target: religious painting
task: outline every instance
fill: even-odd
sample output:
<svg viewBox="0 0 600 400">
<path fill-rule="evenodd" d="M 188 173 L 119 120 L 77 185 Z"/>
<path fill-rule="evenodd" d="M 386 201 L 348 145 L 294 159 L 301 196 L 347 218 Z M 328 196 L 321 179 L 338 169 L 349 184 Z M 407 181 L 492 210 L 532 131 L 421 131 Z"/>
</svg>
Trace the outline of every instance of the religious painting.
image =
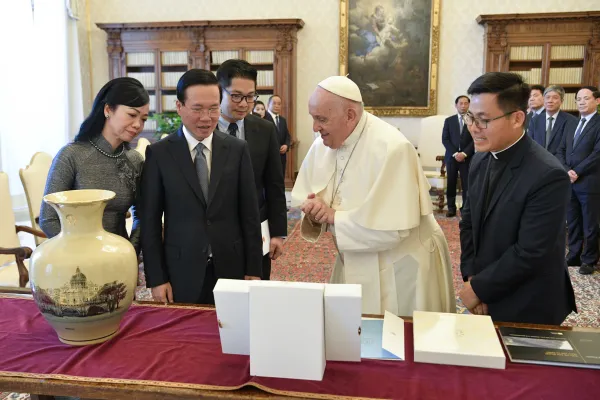
<svg viewBox="0 0 600 400">
<path fill-rule="evenodd" d="M 439 43 L 440 0 L 340 0 L 340 75 L 346 75 L 359 86 L 367 110 L 381 116 L 422 116 L 435 115 L 437 111 L 437 78 Z"/>
</svg>

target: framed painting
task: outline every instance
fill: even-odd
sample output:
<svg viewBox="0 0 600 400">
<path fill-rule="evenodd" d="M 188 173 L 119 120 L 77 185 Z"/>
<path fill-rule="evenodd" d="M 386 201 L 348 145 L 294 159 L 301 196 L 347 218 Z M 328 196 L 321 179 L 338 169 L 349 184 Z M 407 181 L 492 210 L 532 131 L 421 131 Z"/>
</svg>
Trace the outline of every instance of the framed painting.
<svg viewBox="0 0 600 400">
<path fill-rule="evenodd" d="M 437 111 L 437 79 L 439 48 L 440 0 L 340 0 L 340 75 L 348 75 L 360 88 L 366 109 L 378 116 L 422 116 L 435 115 Z"/>
</svg>

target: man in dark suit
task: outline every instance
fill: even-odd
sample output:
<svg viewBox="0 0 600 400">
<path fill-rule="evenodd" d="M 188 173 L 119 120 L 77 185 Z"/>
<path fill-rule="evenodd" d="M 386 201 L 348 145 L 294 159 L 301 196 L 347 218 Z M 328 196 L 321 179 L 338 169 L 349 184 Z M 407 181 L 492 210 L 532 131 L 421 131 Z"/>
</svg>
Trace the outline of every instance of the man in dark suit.
<svg viewBox="0 0 600 400">
<path fill-rule="evenodd" d="M 458 113 L 446 119 L 444 123 L 442 135 L 442 142 L 446 149 L 445 156 L 445 161 L 447 172 L 447 204 L 448 208 L 447 217 L 454 217 L 456 214 L 456 190 L 458 175 L 460 175 L 462 189 L 463 205 L 468 193 L 468 184 L 469 165 L 474 152 L 474 147 L 472 138 L 464 121 L 464 115 L 468 112 L 470 100 L 467 96 L 460 96 L 455 99 L 455 107 Z"/>
<path fill-rule="evenodd" d="M 177 132 L 147 148 L 141 187 L 141 214 L 142 245 L 147 286 L 151 288 L 155 301 L 214 304 L 213 289 L 218 278 L 239 279 L 260 279 L 262 250 L 260 224 L 252 166 L 247 143 L 215 129 L 220 115 L 220 94 L 217 78 L 209 71 L 193 69 L 182 75 L 177 86 L 177 111 L 183 123 Z M 161 218 L 164 212 L 164 240 Z"/>
<path fill-rule="evenodd" d="M 474 140 L 476 152 L 471 163 L 469 193 L 460 224 L 461 260 L 461 272 L 465 283 L 459 295 L 464 305 L 474 314 L 489 314 L 494 321 L 502 321 L 558 325 L 576 308 L 574 295 L 564 258 L 566 240 L 564 227 L 569 196 L 569 178 L 556 158 L 535 143 L 524 133 L 523 126 L 529 89 L 519 74 L 490 72 L 476 79 L 468 89 L 471 100 L 470 111 L 465 117 Z"/>
<path fill-rule="evenodd" d="M 275 94 L 269 98 L 268 105 L 268 110 L 275 124 L 277 129 L 280 148 L 281 160 L 283 175 L 285 176 L 287 158 L 286 153 L 290 150 L 291 138 L 288 128 L 286 119 L 280 115 L 282 107 L 282 102 L 281 97 Z"/>
<path fill-rule="evenodd" d="M 247 141 L 254 172 L 254 181 L 258 203 L 259 213 L 261 222 L 268 220 L 268 226 L 270 234 L 270 252 L 263 256 L 262 271 L 262 279 L 270 280 L 271 260 L 277 259 L 283 252 L 283 237 L 287 236 L 287 216 L 285 190 L 277 134 L 274 124 L 265 120 L 249 114 L 257 97 L 256 90 L 257 70 L 245 60 L 226 60 L 217 71 L 217 78 L 223 91 L 221 102 L 221 115 L 218 126 L 220 130 L 238 138 Z"/>
<path fill-rule="evenodd" d="M 586 275 L 592 273 L 599 257 L 598 234 L 598 224 L 600 201 L 600 116 L 597 112 L 598 103 L 600 99 L 600 92 L 594 87 L 584 87 L 577 92 L 576 99 L 578 109 L 581 117 L 575 128 L 567 131 L 556 155 L 568 172 L 572 186 L 567 218 L 568 226 L 569 252 L 567 258 L 568 265 L 573 266 L 580 265 L 579 273 Z"/>
<path fill-rule="evenodd" d="M 526 116 L 526 120 L 524 125 L 526 132 L 530 132 L 531 121 L 536 117 L 540 115 L 544 110 L 544 97 L 545 87 L 541 85 L 538 84 L 530 86 L 530 93 L 528 101 L 528 111 Z"/>
<path fill-rule="evenodd" d="M 530 135 L 535 141 L 551 153 L 556 156 L 559 147 L 565 132 L 574 132 L 577 125 L 578 120 L 570 114 L 560 110 L 565 94 L 563 87 L 552 85 L 544 91 L 544 107 L 545 111 L 531 121 L 531 125 Z"/>
</svg>

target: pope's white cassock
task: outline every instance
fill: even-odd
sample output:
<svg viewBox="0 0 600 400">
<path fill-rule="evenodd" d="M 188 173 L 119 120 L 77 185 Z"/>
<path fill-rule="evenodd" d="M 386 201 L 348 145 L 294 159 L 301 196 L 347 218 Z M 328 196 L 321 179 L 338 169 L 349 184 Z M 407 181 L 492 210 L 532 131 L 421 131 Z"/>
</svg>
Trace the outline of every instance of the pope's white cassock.
<svg viewBox="0 0 600 400">
<path fill-rule="evenodd" d="M 333 234 L 341 256 L 337 258 L 331 282 L 362 284 L 363 313 L 382 314 L 387 310 L 397 315 L 410 316 L 414 310 L 446 312 L 456 312 L 450 255 L 444 234 L 434 218 L 428 183 L 424 175 L 414 146 L 394 127 L 365 111 L 355 129 L 338 150 L 326 147 L 320 137 L 315 140 L 303 162 L 292 193 L 292 205 L 299 206 L 313 192 L 335 209 L 335 224 L 327 227 Z M 326 228 L 303 217 L 301 231 L 306 240 L 315 241 Z"/>
</svg>

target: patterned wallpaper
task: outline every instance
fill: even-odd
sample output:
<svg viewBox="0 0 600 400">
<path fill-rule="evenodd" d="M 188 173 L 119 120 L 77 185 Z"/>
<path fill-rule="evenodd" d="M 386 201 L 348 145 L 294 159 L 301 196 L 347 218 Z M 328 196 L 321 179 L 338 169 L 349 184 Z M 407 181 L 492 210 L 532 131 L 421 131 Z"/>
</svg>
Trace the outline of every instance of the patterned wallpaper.
<svg viewBox="0 0 600 400">
<path fill-rule="evenodd" d="M 298 34 L 297 98 L 290 100 L 295 102 L 297 121 L 297 137 L 301 140 L 298 158 L 302 159 L 308 150 L 313 139 L 311 118 L 308 114 L 307 101 L 317 83 L 327 76 L 337 74 L 338 69 L 339 27 L 339 0 L 262 0 L 255 2 L 244 0 L 224 0 L 217 2 L 210 0 L 88 0 L 91 32 L 91 75 L 93 96 L 108 79 L 108 64 L 105 33 L 95 26 L 95 22 L 138 22 L 204 19 L 303 18 L 305 25 Z M 438 87 L 438 114 L 450 114 L 454 112 L 453 101 L 456 96 L 465 92 L 471 81 L 483 72 L 483 27 L 476 23 L 475 19 L 479 14 L 578 11 L 600 10 L 600 0 L 441 0 L 440 69 Z M 389 122 L 398 127 L 413 143 L 419 144 L 420 118 L 388 118 Z"/>
</svg>

